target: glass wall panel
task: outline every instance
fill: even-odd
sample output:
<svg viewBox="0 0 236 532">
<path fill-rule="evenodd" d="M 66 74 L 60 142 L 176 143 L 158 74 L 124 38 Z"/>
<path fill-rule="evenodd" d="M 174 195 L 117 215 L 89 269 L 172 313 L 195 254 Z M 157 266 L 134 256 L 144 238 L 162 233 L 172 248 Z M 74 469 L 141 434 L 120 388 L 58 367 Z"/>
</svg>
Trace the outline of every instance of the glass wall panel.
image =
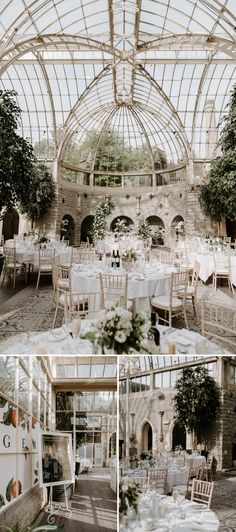
<svg viewBox="0 0 236 532">
<path fill-rule="evenodd" d="M 45 420 L 45 399 L 38 389 L 36 383 L 32 384 L 33 378 L 38 382 L 46 382 L 46 377 L 43 371 L 43 365 L 39 372 L 41 361 L 33 357 L 8 357 L 0 356 L 0 363 L 0 476 L 0 511 L 5 509 L 9 503 L 16 499 L 20 495 L 25 493 L 38 483 L 38 454 L 40 431 L 46 429 Z M 47 425 L 51 414 L 51 405 L 47 403 L 46 417 Z M 40 397 L 40 411 L 41 427 L 38 421 L 39 411 L 38 407 Z M 50 386 L 47 381 L 47 395 L 50 396 Z"/>
</svg>

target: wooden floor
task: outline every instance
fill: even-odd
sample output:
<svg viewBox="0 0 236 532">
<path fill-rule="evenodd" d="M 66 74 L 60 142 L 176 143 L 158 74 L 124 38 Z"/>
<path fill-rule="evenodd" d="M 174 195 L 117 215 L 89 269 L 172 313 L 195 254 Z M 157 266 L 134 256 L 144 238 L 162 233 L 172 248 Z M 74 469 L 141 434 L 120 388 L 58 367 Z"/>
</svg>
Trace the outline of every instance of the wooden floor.
<svg viewBox="0 0 236 532">
<path fill-rule="evenodd" d="M 70 519 L 66 519 L 61 516 L 57 516 L 54 524 L 64 524 L 63 532 L 107 532 L 117 530 L 117 501 L 115 493 L 110 489 L 110 485 L 108 479 L 98 478 L 87 478 L 81 475 L 76 483 L 75 490 L 70 501 L 70 506 L 72 510 L 72 515 Z M 48 514 L 44 513 L 43 517 L 37 526 L 47 523 Z"/>
</svg>

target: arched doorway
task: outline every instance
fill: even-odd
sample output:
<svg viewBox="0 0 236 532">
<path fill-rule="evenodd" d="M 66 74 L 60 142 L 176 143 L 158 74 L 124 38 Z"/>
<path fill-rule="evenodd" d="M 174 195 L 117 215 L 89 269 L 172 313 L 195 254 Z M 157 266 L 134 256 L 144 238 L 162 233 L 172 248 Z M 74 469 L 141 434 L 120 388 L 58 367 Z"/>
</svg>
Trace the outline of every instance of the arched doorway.
<svg viewBox="0 0 236 532">
<path fill-rule="evenodd" d="M 19 215 L 17 211 L 13 208 L 9 209 L 8 210 L 4 216 L 3 221 L 3 226 L 2 233 L 4 237 L 4 241 L 11 239 L 15 236 L 14 235 L 18 234 L 19 228 Z"/>
<path fill-rule="evenodd" d="M 93 226 L 94 216 L 92 215 L 87 215 L 83 220 L 81 224 L 81 240 L 82 242 L 86 242 L 88 237 L 90 244 L 93 240 Z"/>
<path fill-rule="evenodd" d="M 141 451 L 148 451 L 152 450 L 153 446 L 153 430 L 151 425 L 147 420 L 143 425 L 142 429 L 141 438 Z"/>
<path fill-rule="evenodd" d="M 162 245 L 164 244 L 165 234 L 165 229 L 163 220 L 159 217 L 155 215 L 153 215 L 148 217 L 147 216 L 146 220 L 151 228 L 152 242 L 155 245 Z"/>
<path fill-rule="evenodd" d="M 72 245 L 74 244 L 75 234 L 75 225 L 74 220 L 72 216 L 68 214 L 67 214 L 63 216 L 63 217 L 61 225 L 61 231 L 60 238 L 64 237 L 64 240 L 68 240 L 70 245 Z"/>
<path fill-rule="evenodd" d="M 113 232 L 121 232 L 115 228 L 118 228 L 119 226 L 119 222 L 123 222 L 123 223 L 127 229 L 131 228 L 134 224 L 131 218 L 127 216 L 119 216 L 115 218 L 114 219 L 111 223 L 110 230 Z"/>
<path fill-rule="evenodd" d="M 180 222 L 184 222 L 184 218 L 180 215 L 178 215 L 174 217 L 171 223 L 171 235 L 172 239 L 176 238 L 177 234 L 176 227 Z"/>
<path fill-rule="evenodd" d="M 172 450 L 173 450 L 177 449 L 175 448 L 180 446 L 183 448 L 182 449 L 186 450 L 186 432 L 185 428 L 184 428 L 177 423 L 176 423 L 173 428 L 172 437 Z"/>
<path fill-rule="evenodd" d="M 228 219 L 226 219 L 226 224 L 227 236 L 231 237 L 231 241 L 232 241 L 236 240 L 236 221 L 232 221 Z"/>
</svg>

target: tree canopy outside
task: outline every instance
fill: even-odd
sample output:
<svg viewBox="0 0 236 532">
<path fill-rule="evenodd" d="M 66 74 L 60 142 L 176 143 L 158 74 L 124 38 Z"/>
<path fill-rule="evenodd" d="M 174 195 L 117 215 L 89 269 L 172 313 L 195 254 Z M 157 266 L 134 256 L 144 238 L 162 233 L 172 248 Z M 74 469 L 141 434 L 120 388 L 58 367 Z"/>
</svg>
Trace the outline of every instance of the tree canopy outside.
<svg viewBox="0 0 236 532">
<path fill-rule="evenodd" d="M 200 196 L 200 203 L 204 213 L 214 221 L 220 221 L 223 216 L 233 221 L 236 217 L 236 84 L 231 92 L 230 102 L 228 103 L 229 110 L 228 114 L 223 117 L 222 122 L 224 126 L 221 133 L 219 143 L 222 153 L 222 155 L 213 160 L 205 182 L 201 187 Z"/>
<path fill-rule="evenodd" d="M 207 368 L 201 365 L 193 368 L 189 367 L 183 368 L 181 377 L 177 381 L 175 387 L 174 405 L 175 411 L 175 418 L 178 424 L 190 432 L 195 434 L 198 443 L 207 442 L 210 438 L 214 429 L 221 403 L 220 398 L 220 390 L 212 377 L 210 376 Z"/>
</svg>

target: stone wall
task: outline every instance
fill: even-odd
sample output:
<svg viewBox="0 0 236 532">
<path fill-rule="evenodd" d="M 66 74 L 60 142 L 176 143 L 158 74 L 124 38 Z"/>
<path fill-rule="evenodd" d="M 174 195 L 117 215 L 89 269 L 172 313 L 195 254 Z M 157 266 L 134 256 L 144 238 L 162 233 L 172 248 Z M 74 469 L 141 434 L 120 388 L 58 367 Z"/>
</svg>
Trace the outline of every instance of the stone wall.
<svg viewBox="0 0 236 532">
<path fill-rule="evenodd" d="M 0 525 L 4 526 L 13 527 L 18 523 L 20 528 L 21 532 L 25 531 L 35 520 L 37 516 L 42 509 L 46 502 L 46 492 L 44 488 L 39 488 L 38 486 L 33 488 L 25 494 L 22 495 L 16 500 L 7 506 L 6 510 L 1 510 L 0 521 Z"/>
<path fill-rule="evenodd" d="M 131 434 L 132 426 L 131 418 L 133 418 L 134 431 L 138 456 L 142 450 L 142 433 L 144 425 L 147 421 L 152 426 L 153 434 L 153 453 L 160 452 L 164 450 L 172 450 L 172 445 L 173 429 L 175 424 L 172 399 L 173 397 L 173 389 L 169 388 L 163 390 L 152 388 L 152 381 L 151 383 L 151 390 L 146 392 L 138 392 L 129 394 L 130 432 Z M 232 467 L 232 444 L 236 428 L 235 420 L 236 416 L 234 410 L 236 406 L 236 393 L 224 390 L 222 398 L 222 409 L 216 431 L 211 441 L 208 445 L 216 461 L 216 466 L 218 470 L 226 469 Z M 120 440 L 125 439 L 125 397 L 120 394 Z M 186 438 L 186 448 L 192 448 L 191 435 L 187 433 Z M 164 411 L 162 422 L 163 434 L 163 441 L 161 441 L 161 411 Z M 204 449 L 204 444 L 199 447 Z M 162 391 L 164 395 L 163 400 Z"/>
<path fill-rule="evenodd" d="M 107 227 L 109 231 L 111 224 L 114 218 L 124 215 L 130 217 L 136 227 L 140 216 L 146 218 L 154 215 L 159 217 L 163 222 L 166 233 L 165 243 L 168 244 L 175 234 L 174 227 L 176 225 L 175 218 L 181 216 L 187 223 L 187 229 L 191 234 L 193 231 L 212 234 L 217 231 L 210 221 L 202 214 L 198 200 L 198 189 L 184 183 L 180 183 L 173 185 L 156 187 L 151 194 L 146 192 L 142 193 L 140 189 L 136 189 L 132 195 L 130 194 L 120 196 L 115 194 L 112 197 L 115 207 L 111 214 L 107 219 Z M 91 193 L 80 193 L 63 185 L 59 187 L 57 203 L 51 210 L 48 216 L 50 220 L 49 226 L 55 228 L 58 237 L 60 234 L 60 224 L 64 215 L 70 214 L 74 220 L 75 224 L 75 245 L 80 244 L 81 229 L 81 225 L 83 221 L 87 216 L 92 215 L 97 204 L 105 200 L 106 190 L 104 190 L 104 194 L 97 194 L 95 191 Z M 138 216 L 136 212 L 137 204 L 136 195 L 141 195 L 140 204 L 141 213 Z"/>
<path fill-rule="evenodd" d="M 222 464 L 222 468 L 225 469 L 232 467 L 232 443 L 235 437 L 236 431 L 236 391 L 226 390 L 224 393 L 223 403 L 224 405 L 222 417 L 222 445 L 223 449 Z"/>
</svg>

